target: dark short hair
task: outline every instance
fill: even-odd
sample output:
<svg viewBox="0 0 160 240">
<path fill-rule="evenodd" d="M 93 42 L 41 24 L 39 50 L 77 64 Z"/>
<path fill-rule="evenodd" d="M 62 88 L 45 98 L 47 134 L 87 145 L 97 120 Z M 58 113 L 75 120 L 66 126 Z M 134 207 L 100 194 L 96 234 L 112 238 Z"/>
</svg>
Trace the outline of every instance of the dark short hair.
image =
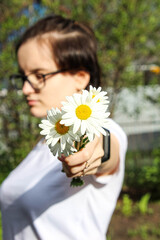
<svg viewBox="0 0 160 240">
<path fill-rule="evenodd" d="M 53 58 L 56 63 L 58 68 L 68 69 L 77 71 L 82 69 L 88 71 L 90 74 L 90 85 L 97 87 L 100 85 L 100 69 L 97 58 L 97 45 L 96 41 L 95 36 L 91 28 L 85 24 L 80 23 L 76 21 L 71 20 L 58 15 L 52 15 L 41 19 L 32 26 L 27 29 L 18 41 L 16 45 L 16 55 L 20 46 L 28 40 L 36 37 L 38 39 L 43 41 L 44 34 L 47 34 L 47 40 L 53 52 Z"/>
</svg>

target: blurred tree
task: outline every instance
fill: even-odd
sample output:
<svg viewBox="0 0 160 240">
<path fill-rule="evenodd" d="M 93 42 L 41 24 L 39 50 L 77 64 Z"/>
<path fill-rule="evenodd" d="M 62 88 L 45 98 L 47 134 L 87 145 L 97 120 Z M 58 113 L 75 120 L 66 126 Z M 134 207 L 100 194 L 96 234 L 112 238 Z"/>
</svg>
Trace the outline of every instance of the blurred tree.
<svg viewBox="0 0 160 240">
<path fill-rule="evenodd" d="M 8 170 L 11 170 L 27 153 L 32 146 L 34 141 L 37 136 L 39 132 L 36 126 L 38 121 L 29 115 L 28 108 L 21 93 L 13 90 L 10 84 L 9 79 L 9 75 L 17 71 L 16 57 L 14 53 L 14 42 L 19 35 L 23 32 L 25 28 L 31 24 L 35 17 L 40 16 L 39 11 L 37 4 L 30 0 L 26 1 L 22 1 L 14 0 L 10 1 L 6 0 L 0 0 L 0 32 L 1 30 L 0 39 L 0 66 L 1 64 L 0 73 L 0 140 L 0 168 L 2 172 L 6 170 L 6 165 Z M 35 133 L 35 137 L 30 138 L 30 132 Z M 7 87 L 8 93 L 4 91 L 2 93 L 1 89 L 6 89 Z M 29 145 L 25 146 L 25 141 Z M 20 150 L 17 155 L 17 149 Z"/>
<path fill-rule="evenodd" d="M 7 1 L 1 0 L 0 6 L 1 10 L 0 18 L 1 28 L 0 44 L 1 51 L 0 64 L 1 62 L 0 77 L 3 79 L 7 77 L 16 67 L 14 56 L 13 40 L 23 32 L 26 27 L 45 14 L 55 13 L 88 23 L 95 31 L 98 42 L 98 52 L 100 63 L 102 69 L 103 85 L 113 87 L 115 95 L 122 87 L 128 87 L 139 84 L 143 84 L 144 78 L 142 71 L 127 70 L 127 67 L 136 65 L 154 63 L 159 65 L 159 53 L 158 49 L 160 48 L 159 37 L 159 29 L 160 17 L 159 12 L 160 8 L 160 4 L 159 0 L 152 1 L 148 0 L 136 1 L 138 0 L 111 0 L 107 1 L 103 0 L 89 0 L 91 1 L 75 0 L 51 1 L 52 0 L 33 1 L 29 0 L 28 2 L 15 0 Z M 159 79 L 155 78 L 154 83 L 158 83 Z M 152 79 L 146 84 L 152 84 Z M 6 80 L 2 82 L 5 86 L 7 81 Z"/>
</svg>

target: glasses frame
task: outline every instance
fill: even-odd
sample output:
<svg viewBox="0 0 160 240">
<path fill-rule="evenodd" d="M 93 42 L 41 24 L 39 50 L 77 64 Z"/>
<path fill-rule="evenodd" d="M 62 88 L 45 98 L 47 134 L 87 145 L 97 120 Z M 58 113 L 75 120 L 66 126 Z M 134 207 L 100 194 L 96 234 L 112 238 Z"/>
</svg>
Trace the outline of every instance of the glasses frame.
<svg viewBox="0 0 160 240">
<path fill-rule="evenodd" d="M 18 74 L 13 74 L 9 76 L 11 77 L 9 77 L 11 81 L 15 78 L 21 78 L 22 82 L 23 80 L 23 84 L 22 87 L 24 84 L 26 80 L 31 86 L 34 90 L 38 91 L 42 89 L 45 85 L 46 79 L 47 81 L 46 76 L 53 75 L 55 75 L 59 73 L 63 73 L 64 72 L 69 71 L 69 69 L 61 69 L 53 72 L 52 72 L 44 74 L 39 73 L 39 75 L 40 75 L 42 76 L 44 85 L 40 88 L 35 88 L 30 80 L 28 79 L 29 75 L 34 74 L 32 73 L 28 75 Z M 70 71 L 72 71 L 71 69 Z"/>
</svg>

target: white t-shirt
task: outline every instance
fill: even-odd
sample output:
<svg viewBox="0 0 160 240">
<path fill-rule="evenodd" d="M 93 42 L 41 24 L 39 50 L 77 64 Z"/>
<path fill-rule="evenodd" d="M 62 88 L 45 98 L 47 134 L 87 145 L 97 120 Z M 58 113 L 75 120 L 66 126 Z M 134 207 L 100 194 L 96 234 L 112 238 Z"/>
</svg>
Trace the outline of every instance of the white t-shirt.
<svg viewBox="0 0 160 240">
<path fill-rule="evenodd" d="M 111 124 L 109 128 L 112 133 L 117 137 L 120 145 L 120 166 L 118 171 L 111 175 L 96 178 L 92 175 L 84 177 L 85 185 L 82 187 L 70 187 L 70 183 L 71 179 L 66 177 L 65 173 L 61 172 L 62 166 L 61 162 L 57 158 L 53 156 L 47 146 L 40 141 L 36 146 L 29 154 L 19 165 L 16 169 L 11 172 L 0 188 L 0 202 L 2 215 L 3 237 L 4 240 L 77 240 L 106 240 L 106 232 L 121 189 L 124 175 L 125 155 L 127 147 L 127 139 L 125 134 L 121 128 L 112 120 L 110 120 Z"/>
</svg>

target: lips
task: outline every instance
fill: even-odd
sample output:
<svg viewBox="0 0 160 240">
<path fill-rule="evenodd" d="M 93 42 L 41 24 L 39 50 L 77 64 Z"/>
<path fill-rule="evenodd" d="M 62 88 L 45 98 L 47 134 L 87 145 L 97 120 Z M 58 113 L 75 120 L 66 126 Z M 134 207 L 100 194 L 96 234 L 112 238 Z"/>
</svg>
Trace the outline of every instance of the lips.
<svg viewBox="0 0 160 240">
<path fill-rule="evenodd" d="M 33 106 L 37 104 L 39 102 L 36 100 L 28 99 L 27 101 L 29 106 Z"/>
</svg>

